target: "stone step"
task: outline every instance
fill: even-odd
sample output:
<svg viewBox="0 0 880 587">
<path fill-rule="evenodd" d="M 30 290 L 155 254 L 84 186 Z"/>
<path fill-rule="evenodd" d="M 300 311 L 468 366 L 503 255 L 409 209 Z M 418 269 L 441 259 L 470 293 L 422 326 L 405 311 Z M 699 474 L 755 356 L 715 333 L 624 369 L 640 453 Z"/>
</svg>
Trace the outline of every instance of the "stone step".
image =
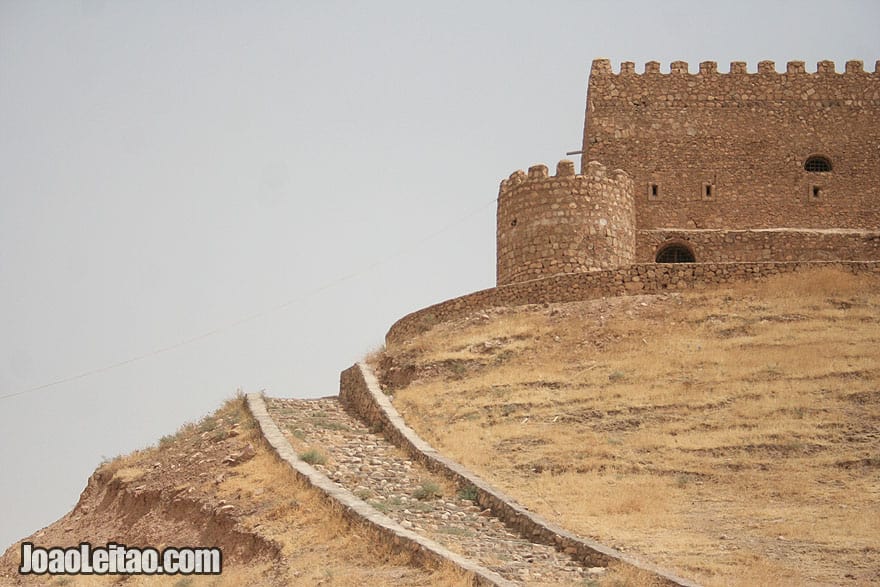
<svg viewBox="0 0 880 587">
<path fill-rule="evenodd" d="M 313 466 L 334 481 L 408 529 L 420 534 L 516 583 L 532 585 L 565 585 L 580 584 L 603 573 L 603 568 L 585 568 L 577 561 L 547 545 L 533 543 L 515 533 L 487 510 L 483 510 L 465 496 L 444 488 L 447 484 L 420 464 L 411 460 L 398 448 L 344 411 L 337 398 L 307 399 L 266 399 L 269 414 L 299 454 L 315 447 L 326 459 L 325 463 L 314 462 Z"/>
</svg>

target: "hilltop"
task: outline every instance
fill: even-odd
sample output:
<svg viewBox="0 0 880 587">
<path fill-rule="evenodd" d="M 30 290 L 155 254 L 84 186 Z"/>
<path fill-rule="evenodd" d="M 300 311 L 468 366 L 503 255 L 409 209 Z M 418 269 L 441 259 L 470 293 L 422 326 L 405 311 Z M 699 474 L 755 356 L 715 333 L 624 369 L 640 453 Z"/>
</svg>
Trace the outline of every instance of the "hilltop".
<svg viewBox="0 0 880 587">
<path fill-rule="evenodd" d="M 694 290 L 488 310 L 440 325 L 371 357 L 385 389 L 409 424 L 442 453 L 458 460 L 532 510 L 574 532 L 640 556 L 709 585 L 790 585 L 873 584 L 880 581 L 880 486 L 877 481 L 880 464 L 880 356 L 880 277 L 822 269 L 700 291 Z"/>
</svg>

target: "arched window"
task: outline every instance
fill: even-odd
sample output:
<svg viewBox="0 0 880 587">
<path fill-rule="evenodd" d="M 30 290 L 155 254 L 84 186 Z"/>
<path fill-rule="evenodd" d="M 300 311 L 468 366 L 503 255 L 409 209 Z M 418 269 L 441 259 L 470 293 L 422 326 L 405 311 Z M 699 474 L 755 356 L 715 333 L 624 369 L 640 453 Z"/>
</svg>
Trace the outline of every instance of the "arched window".
<svg viewBox="0 0 880 587">
<path fill-rule="evenodd" d="M 821 156 L 811 156 L 804 162 L 804 169 L 809 172 L 828 172 L 832 171 L 832 166 L 830 161 L 828 158 Z"/>
<path fill-rule="evenodd" d="M 696 261 L 693 253 L 690 248 L 685 245 L 677 243 L 673 243 L 663 247 L 657 252 L 656 259 L 656 263 L 692 263 Z"/>
</svg>

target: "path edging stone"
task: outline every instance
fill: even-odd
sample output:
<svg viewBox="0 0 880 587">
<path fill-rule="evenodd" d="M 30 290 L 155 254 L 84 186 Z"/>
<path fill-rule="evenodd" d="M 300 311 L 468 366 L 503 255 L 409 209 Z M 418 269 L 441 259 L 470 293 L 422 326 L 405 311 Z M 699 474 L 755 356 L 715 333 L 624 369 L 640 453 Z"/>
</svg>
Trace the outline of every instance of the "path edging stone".
<svg viewBox="0 0 880 587">
<path fill-rule="evenodd" d="M 532 541 L 549 545 L 569 554 L 587 566 L 607 566 L 611 563 L 627 565 L 654 575 L 668 585 L 684 587 L 700 587 L 697 583 L 677 576 L 654 565 L 641 561 L 594 541 L 579 537 L 531 512 L 460 464 L 442 455 L 408 426 L 381 389 L 379 382 L 368 364 L 360 362 L 341 373 L 339 399 L 345 408 L 384 434 L 392 443 L 405 450 L 409 455 L 432 471 L 449 479 L 459 487 L 474 487 L 477 494 L 477 503 L 482 507 L 487 508 L 507 525 Z"/>
</svg>

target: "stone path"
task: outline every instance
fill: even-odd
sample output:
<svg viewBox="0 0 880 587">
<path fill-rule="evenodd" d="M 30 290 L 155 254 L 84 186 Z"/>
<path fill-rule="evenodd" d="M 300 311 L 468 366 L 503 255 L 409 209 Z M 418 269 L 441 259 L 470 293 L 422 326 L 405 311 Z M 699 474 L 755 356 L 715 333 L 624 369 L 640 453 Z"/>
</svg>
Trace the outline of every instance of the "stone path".
<svg viewBox="0 0 880 587">
<path fill-rule="evenodd" d="M 429 538 L 514 582 L 531 585 L 567 585 L 584 584 L 604 573 L 602 568 L 588 569 L 549 546 L 529 542 L 511 531 L 487 510 L 483 511 L 469 499 L 466 491 L 458 493 L 440 478 L 413 461 L 379 434 L 373 433 L 362 423 L 345 412 L 336 398 L 309 400 L 267 398 L 268 412 L 299 454 L 330 478 L 407 528 Z"/>
</svg>

